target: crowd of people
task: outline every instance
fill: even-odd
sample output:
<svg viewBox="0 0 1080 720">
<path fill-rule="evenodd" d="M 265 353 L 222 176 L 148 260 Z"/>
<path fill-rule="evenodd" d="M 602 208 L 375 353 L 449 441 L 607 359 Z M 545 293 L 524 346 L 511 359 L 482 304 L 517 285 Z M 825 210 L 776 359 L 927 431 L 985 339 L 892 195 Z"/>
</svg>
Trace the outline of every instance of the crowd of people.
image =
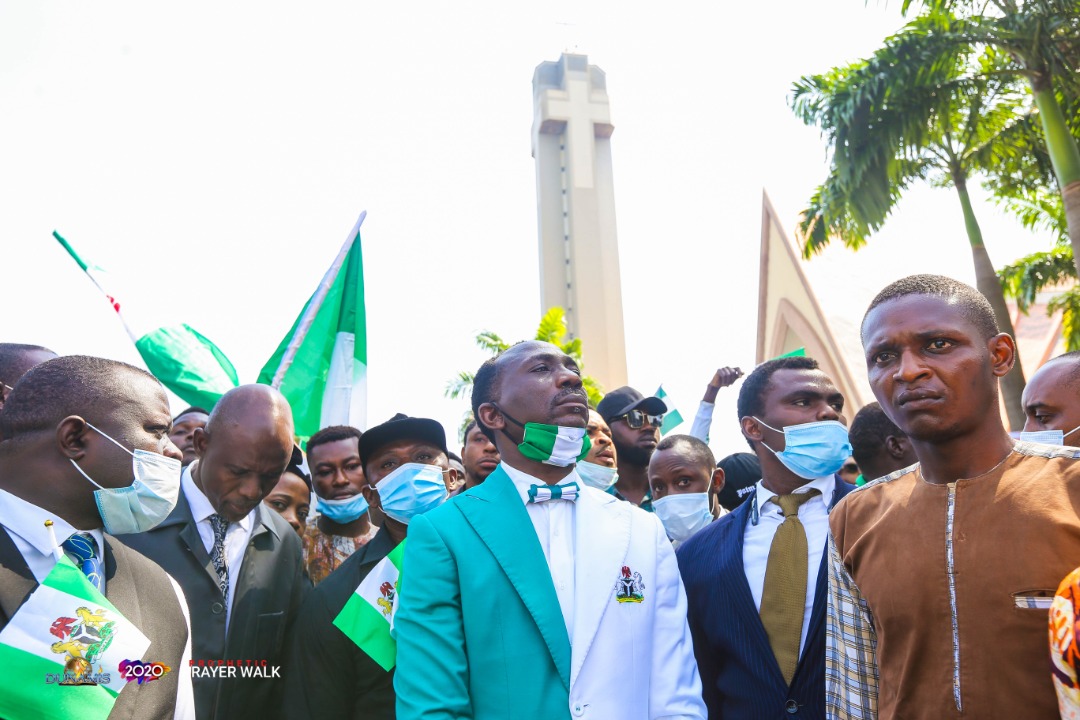
<svg viewBox="0 0 1080 720">
<path fill-rule="evenodd" d="M 763 362 L 744 377 L 740 368 L 720 368 L 710 381 L 688 433 L 661 435 L 665 401 L 622 386 L 591 407 L 575 360 L 547 342 L 521 342 L 482 364 L 474 378 L 471 420 L 455 453 L 438 421 L 400 414 L 371 428 L 330 425 L 298 445 L 288 401 L 268 385 L 245 385 L 227 392 L 213 408 L 188 408 L 172 418 L 164 388 L 151 374 L 122 362 L 0 343 L 0 657 L 58 663 L 62 681 L 21 682 L 0 692 L 0 718 L 53 717 L 59 706 L 76 717 L 220 719 L 246 718 L 715 719 L 1080 718 L 1076 608 L 1080 603 L 1080 450 L 1065 445 L 1080 426 L 1080 352 L 1044 363 L 1024 392 L 1025 429 L 1013 437 L 1003 424 L 998 382 L 1016 363 L 1014 339 L 1000 331 L 988 301 L 973 288 L 946 277 L 918 274 L 890 284 L 875 297 L 860 327 L 869 383 L 877 400 L 847 420 L 844 395 L 812 357 L 787 356 Z M 718 393 L 740 381 L 736 417 L 749 449 L 716 458 L 708 443 Z M 146 640 L 126 668 L 108 666 L 124 634 Z M 155 676 L 116 686 L 108 672 L 130 674 L 131 662 L 164 667 Z"/>
</svg>

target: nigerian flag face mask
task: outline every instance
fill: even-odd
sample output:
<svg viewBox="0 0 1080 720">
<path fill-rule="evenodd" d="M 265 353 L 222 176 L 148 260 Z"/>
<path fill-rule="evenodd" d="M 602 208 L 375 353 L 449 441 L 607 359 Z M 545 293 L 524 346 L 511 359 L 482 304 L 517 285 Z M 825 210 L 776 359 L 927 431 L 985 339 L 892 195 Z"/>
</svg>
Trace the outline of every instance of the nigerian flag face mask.
<svg viewBox="0 0 1080 720">
<path fill-rule="evenodd" d="M 587 436 L 585 428 L 576 428 L 529 422 L 524 424 L 516 420 L 499 408 L 505 418 L 525 429 L 522 442 L 517 447 L 524 457 L 539 462 L 561 467 L 572 465 L 586 457 L 591 446 L 591 441 Z"/>
</svg>

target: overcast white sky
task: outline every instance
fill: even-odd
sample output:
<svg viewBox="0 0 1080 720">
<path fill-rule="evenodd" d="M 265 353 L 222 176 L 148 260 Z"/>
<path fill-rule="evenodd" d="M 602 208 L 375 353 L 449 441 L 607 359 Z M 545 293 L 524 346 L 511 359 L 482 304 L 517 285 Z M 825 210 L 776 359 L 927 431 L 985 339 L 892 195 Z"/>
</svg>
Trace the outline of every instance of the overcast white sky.
<svg viewBox="0 0 1080 720">
<path fill-rule="evenodd" d="M 539 318 L 534 165 L 530 156 L 531 80 L 535 65 L 575 49 L 606 71 L 612 107 L 615 183 L 630 382 L 648 395 L 662 382 L 688 418 L 717 365 L 753 366 L 762 189 L 789 227 L 826 170 L 826 149 L 816 130 L 802 126 L 786 106 L 794 79 L 867 54 L 901 25 L 897 4 L 834 0 L 709 5 L 695 2 L 399 3 L 0 2 L 0 248 L 3 339 L 140 363 L 135 349 L 102 298 L 49 235 L 57 228 L 81 253 L 122 281 L 124 308 L 153 322 L 187 322 L 217 343 L 250 383 L 300 311 L 361 210 L 369 210 L 363 231 L 369 330 L 370 422 L 379 422 L 398 412 L 435 417 L 453 434 L 468 402 L 444 400 L 443 387 L 459 369 L 475 369 L 484 358 L 471 339 L 484 328 L 516 341 L 532 333 Z M 949 189 L 912 191 L 885 230 L 857 255 L 836 247 L 806 267 L 834 323 L 857 323 L 875 291 L 911 272 L 939 272 L 974 281 L 957 199 Z M 1027 233 L 974 193 L 991 256 L 998 266 L 1050 242 Z M 744 448 L 734 420 L 734 390 L 722 398 L 712 436 L 718 456 Z"/>
</svg>

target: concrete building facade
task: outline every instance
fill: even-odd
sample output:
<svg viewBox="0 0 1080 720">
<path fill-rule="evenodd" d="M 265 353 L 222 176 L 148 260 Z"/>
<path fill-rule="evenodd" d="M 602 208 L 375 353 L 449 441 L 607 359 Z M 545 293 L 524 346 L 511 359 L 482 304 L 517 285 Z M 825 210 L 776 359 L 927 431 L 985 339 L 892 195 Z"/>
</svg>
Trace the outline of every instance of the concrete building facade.
<svg viewBox="0 0 1080 720">
<path fill-rule="evenodd" d="M 604 73 L 583 55 L 563 54 L 558 61 L 540 63 L 533 75 L 534 118 L 532 129 L 532 152 L 536 167 L 542 312 L 556 305 L 565 309 L 569 337 L 582 339 L 585 370 L 607 390 L 627 384 L 620 272 L 616 228 L 610 140 L 613 131 Z"/>
</svg>

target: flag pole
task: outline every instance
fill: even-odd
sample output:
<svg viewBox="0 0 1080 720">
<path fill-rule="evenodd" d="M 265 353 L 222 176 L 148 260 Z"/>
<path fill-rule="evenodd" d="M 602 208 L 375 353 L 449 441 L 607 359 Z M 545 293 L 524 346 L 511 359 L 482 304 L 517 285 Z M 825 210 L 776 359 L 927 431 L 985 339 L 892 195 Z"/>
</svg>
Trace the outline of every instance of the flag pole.
<svg viewBox="0 0 1080 720">
<path fill-rule="evenodd" d="M 119 305 L 113 297 L 109 295 L 90 271 L 88 265 L 75 251 L 67 240 L 54 230 L 52 234 L 56 240 L 60 243 L 95 286 L 107 299 L 119 318 L 125 330 L 133 342 L 137 342 L 138 339 L 127 324 L 120 310 Z"/>
<path fill-rule="evenodd" d="M 279 389 L 289 368 L 305 338 L 307 333 L 344 262 L 366 216 L 367 211 L 363 210 L 334 261 L 322 279 L 315 293 L 307 305 L 271 382 L 272 388 Z"/>
</svg>

